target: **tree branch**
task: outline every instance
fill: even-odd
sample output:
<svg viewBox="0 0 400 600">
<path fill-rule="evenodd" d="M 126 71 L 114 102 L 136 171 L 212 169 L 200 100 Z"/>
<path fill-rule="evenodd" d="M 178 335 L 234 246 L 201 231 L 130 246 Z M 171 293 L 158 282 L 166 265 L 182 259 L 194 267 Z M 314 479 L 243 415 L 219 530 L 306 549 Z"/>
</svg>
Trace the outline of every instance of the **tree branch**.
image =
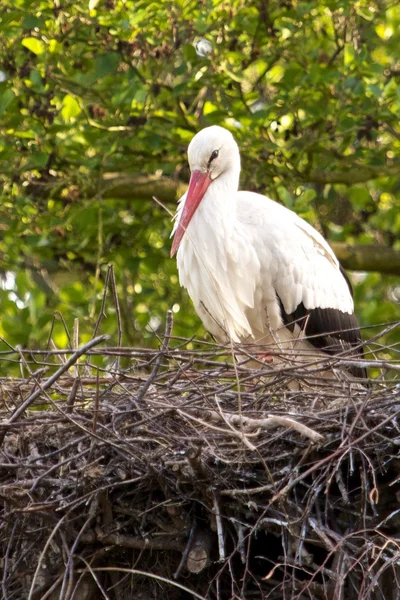
<svg viewBox="0 0 400 600">
<path fill-rule="evenodd" d="M 343 267 L 349 270 L 360 271 L 370 271 L 393 275 L 400 275 L 400 252 L 388 247 L 377 245 L 351 245 L 344 243 L 337 243 L 331 243 L 332 248 Z"/>
<path fill-rule="evenodd" d="M 135 174 L 107 173 L 103 176 L 104 188 L 102 195 L 105 198 L 119 198 L 124 199 L 133 197 L 150 199 L 154 196 L 158 197 L 164 202 L 174 202 L 186 191 L 187 185 L 175 179 L 163 176 L 149 175 L 144 176 Z"/>
<path fill-rule="evenodd" d="M 103 196 L 107 198 L 128 198 L 133 196 L 151 199 L 154 195 L 164 202 L 174 202 L 186 191 L 187 185 L 172 178 L 152 176 L 140 176 L 133 174 L 108 173 L 104 176 L 105 190 Z M 351 245 L 344 243 L 331 243 L 332 247 L 343 267 L 349 270 L 360 271 L 376 272 L 394 275 L 400 275 L 400 252 L 388 247 L 371 245 Z M 392 165 L 385 167 L 377 167 L 371 166 L 347 172 L 311 172 L 309 179 L 323 183 L 339 183 L 352 184 L 377 177 L 393 175 L 400 173 L 400 165 Z"/>
<path fill-rule="evenodd" d="M 104 198 L 127 199 L 138 198 L 151 201 L 154 195 L 163 203 L 174 203 L 187 190 L 187 184 L 178 180 L 164 176 L 116 173 L 106 173 L 100 183 L 101 194 Z M 395 275 L 400 275 L 400 252 L 388 247 L 371 245 L 351 245 L 344 243 L 332 243 L 331 246 L 344 268 L 356 271 L 369 271 Z M 307 180 L 322 183 L 341 183 L 350 185 L 362 182 L 378 177 L 397 175 L 400 171 L 400 164 L 385 166 L 358 167 L 350 171 L 339 171 L 327 172 L 313 171 L 307 176 Z"/>
<path fill-rule="evenodd" d="M 83 534 L 82 539 L 85 543 L 92 543 L 98 541 L 105 545 L 115 545 L 124 548 L 129 548 L 143 550 L 156 550 L 181 551 L 185 548 L 181 538 L 185 535 L 180 531 L 165 537 L 149 538 L 143 538 L 117 533 L 112 533 L 108 534 L 104 532 L 99 527 L 94 531 L 90 531 Z"/>
<path fill-rule="evenodd" d="M 376 165 L 364 166 L 356 164 L 353 164 L 351 170 L 337 171 L 324 171 L 314 170 L 304 174 L 304 179 L 310 182 L 321 184 L 338 184 L 353 185 L 359 183 L 363 183 L 377 178 L 386 177 L 398 176 L 400 169 L 400 162 L 396 162 L 390 165 Z"/>
</svg>

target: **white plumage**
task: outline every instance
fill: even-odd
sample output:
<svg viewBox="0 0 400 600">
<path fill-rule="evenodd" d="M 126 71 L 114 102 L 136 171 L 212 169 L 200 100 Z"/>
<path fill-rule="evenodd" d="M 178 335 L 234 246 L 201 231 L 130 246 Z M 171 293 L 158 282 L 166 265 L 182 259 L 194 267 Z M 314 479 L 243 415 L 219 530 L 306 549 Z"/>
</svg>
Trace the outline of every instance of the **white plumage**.
<svg viewBox="0 0 400 600">
<path fill-rule="evenodd" d="M 187 289 L 197 311 L 205 326 L 219 341 L 250 342 L 254 344 L 279 343 L 286 346 L 306 330 L 307 321 L 312 315 L 319 333 L 325 334 L 333 332 L 320 324 L 321 318 L 352 329 L 356 324 L 351 290 L 330 247 L 317 231 L 292 211 L 262 195 L 238 190 L 240 159 L 238 147 L 231 134 L 222 127 L 214 126 L 201 130 L 189 144 L 188 157 L 192 174 L 188 192 L 180 199 L 173 230 L 174 238 L 171 255 L 176 252 L 180 283 Z M 354 345 L 360 341 L 357 325 L 353 334 L 335 336 L 336 350 Z M 303 323 L 298 325 L 298 316 L 303 316 Z M 318 341 L 317 346 L 324 349 Z"/>
</svg>

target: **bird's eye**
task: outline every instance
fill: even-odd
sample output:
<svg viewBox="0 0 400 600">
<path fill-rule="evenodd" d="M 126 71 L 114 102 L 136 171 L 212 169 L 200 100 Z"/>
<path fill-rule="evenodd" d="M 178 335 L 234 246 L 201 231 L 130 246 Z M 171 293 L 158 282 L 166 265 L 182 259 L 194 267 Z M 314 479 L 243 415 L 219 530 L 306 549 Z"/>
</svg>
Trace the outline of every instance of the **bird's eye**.
<svg viewBox="0 0 400 600">
<path fill-rule="evenodd" d="M 219 150 L 217 149 L 218 150 L 214 150 L 211 155 L 209 163 L 210 161 L 210 164 L 213 160 L 217 158 L 219 154 Z"/>
</svg>

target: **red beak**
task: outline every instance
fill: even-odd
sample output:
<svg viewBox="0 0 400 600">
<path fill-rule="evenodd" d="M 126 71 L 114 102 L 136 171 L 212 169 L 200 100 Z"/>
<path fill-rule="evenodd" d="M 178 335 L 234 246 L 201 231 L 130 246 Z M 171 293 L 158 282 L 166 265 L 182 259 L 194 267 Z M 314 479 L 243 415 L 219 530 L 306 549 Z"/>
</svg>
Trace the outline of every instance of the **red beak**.
<svg viewBox="0 0 400 600">
<path fill-rule="evenodd" d="M 175 233 L 171 250 L 171 257 L 173 257 L 178 249 L 181 241 L 188 226 L 196 210 L 208 188 L 211 182 L 209 172 L 204 173 L 198 170 L 192 172 L 186 199 L 179 223 Z"/>
</svg>

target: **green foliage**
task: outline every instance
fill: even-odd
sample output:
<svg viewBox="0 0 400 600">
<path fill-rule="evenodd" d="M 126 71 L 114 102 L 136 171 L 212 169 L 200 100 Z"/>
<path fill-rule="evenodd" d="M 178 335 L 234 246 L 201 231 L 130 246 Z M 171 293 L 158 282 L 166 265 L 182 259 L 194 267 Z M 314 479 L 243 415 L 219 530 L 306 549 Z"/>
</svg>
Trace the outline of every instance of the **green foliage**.
<svg viewBox="0 0 400 600">
<path fill-rule="evenodd" d="M 396 2 L 331 0 L 320 2 L 299 0 L 175 2 L 140 0 L 93 0 L 89 2 L 12 0 L 4 4 L 0 16 L 0 68 L 8 78 L 0 84 L 0 180 L 3 188 L 0 209 L 0 268 L 5 277 L 0 296 L 0 333 L 9 343 L 32 347 L 45 343 L 51 330 L 53 314 L 62 314 L 69 326 L 79 317 L 82 341 L 91 335 L 99 312 L 107 264 L 114 263 L 123 320 L 124 343 L 144 345 L 157 342 L 151 330 L 164 320 L 165 311 L 173 306 L 176 313 L 174 332 L 179 335 L 205 335 L 185 293 L 179 288 L 175 264 L 169 257 L 170 216 L 152 200 L 151 188 L 141 195 L 133 185 L 126 193 L 107 193 L 106 174 L 162 175 L 184 183 L 188 176 L 185 153 L 188 142 L 199 128 L 216 123 L 233 129 L 243 154 L 242 187 L 267 194 L 299 212 L 333 241 L 400 247 L 399 177 L 393 172 L 400 150 L 400 106 L 398 49 L 400 45 L 400 13 Z M 356 291 L 360 320 L 365 325 L 398 317 L 399 283 L 374 273 L 361 278 Z M 110 299 L 101 331 L 116 334 L 115 310 Z M 197 56 L 193 43 L 203 36 L 212 43 L 214 53 L 205 57 Z M 52 335 L 57 344 L 65 344 L 68 338 L 59 320 Z M 160 196 L 173 213 L 171 194 Z"/>
</svg>

